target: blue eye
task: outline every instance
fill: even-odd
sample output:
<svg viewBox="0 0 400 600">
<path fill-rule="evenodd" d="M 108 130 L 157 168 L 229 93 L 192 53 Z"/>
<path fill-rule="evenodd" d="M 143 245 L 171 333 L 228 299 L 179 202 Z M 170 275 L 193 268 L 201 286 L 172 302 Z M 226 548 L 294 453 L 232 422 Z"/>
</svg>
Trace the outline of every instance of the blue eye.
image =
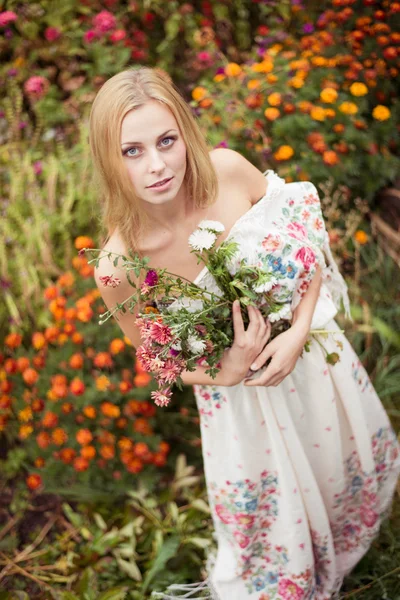
<svg viewBox="0 0 400 600">
<path fill-rule="evenodd" d="M 173 143 L 177 138 L 174 136 L 170 137 L 166 137 L 161 140 L 161 146 L 164 148 L 168 148 L 173 145 Z M 136 152 L 135 154 L 131 154 L 131 151 L 136 150 L 137 150 L 137 147 L 131 147 L 127 149 L 123 152 L 123 156 L 133 157 L 133 158 L 138 156 L 139 154 Z M 167 140 L 171 142 L 172 143 L 165 144 L 163 143 Z"/>
</svg>

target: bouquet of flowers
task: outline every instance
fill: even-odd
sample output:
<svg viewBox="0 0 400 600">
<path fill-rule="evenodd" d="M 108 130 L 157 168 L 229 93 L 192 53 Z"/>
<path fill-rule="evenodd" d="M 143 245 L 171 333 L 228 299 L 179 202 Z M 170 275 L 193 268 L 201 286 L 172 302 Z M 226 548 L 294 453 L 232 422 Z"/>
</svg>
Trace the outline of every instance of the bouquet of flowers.
<svg viewBox="0 0 400 600">
<path fill-rule="evenodd" d="M 246 307 L 252 304 L 272 323 L 271 339 L 290 327 L 290 298 L 278 302 L 274 289 L 280 286 L 273 272 L 248 264 L 245 260 L 237 261 L 238 243 L 228 238 L 217 247 L 215 243 L 225 228 L 219 221 L 203 220 L 189 238 L 189 244 L 199 263 L 204 263 L 216 282 L 220 293 L 211 292 L 182 277 L 163 269 L 149 268 L 149 259 L 132 253 L 127 257 L 97 249 L 85 249 L 81 252 L 99 253 L 97 257 L 88 262 L 98 263 L 101 258 L 114 256 L 113 265 L 121 264 L 134 291 L 131 296 L 103 314 L 100 320 L 101 325 L 117 312 L 133 312 L 139 303 L 140 308 L 135 323 L 139 327 L 142 343 L 135 353 L 145 370 L 152 373 L 158 384 L 158 390 L 151 393 L 157 406 L 167 406 L 171 400 L 173 383 L 182 386 L 181 374 L 184 370 L 193 371 L 199 366 L 206 366 L 206 373 L 215 378 L 220 368 L 220 361 L 225 350 L 232 345 L 234 336 L 232 313 L 232 304 L 236 299 L 240 302 L 244 324 L 248 324 L 249 319 Z M 99 277 L 103 285 L 116 287 L 121 282 L 118 278 L 110 276 Z M 140 284 L 132 280 L 132 271 L 138 280 L 141 274 L 146 273 L 144 281 Z M 327 361 L 333 364 L 340 358 L 327 354 Z"/>
</svg>

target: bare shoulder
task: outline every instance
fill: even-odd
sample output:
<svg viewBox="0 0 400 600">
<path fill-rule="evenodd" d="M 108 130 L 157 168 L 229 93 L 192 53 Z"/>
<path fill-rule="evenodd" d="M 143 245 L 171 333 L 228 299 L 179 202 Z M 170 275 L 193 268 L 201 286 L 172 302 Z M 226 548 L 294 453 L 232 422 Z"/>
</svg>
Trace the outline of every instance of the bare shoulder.
<svg viewBox="0 0 400 600">
<path fill-rule="evenodd" d="M 239 152 L 226 148 L 217 148 L 210 151 L 210 158 L 217 173 L 220 183 L 228 182 L 243 191 L 249 198 L 252 204 L 258 201 L 266 192 L 267 183 L 264 174 L 243 156 Z"/>
</svg>

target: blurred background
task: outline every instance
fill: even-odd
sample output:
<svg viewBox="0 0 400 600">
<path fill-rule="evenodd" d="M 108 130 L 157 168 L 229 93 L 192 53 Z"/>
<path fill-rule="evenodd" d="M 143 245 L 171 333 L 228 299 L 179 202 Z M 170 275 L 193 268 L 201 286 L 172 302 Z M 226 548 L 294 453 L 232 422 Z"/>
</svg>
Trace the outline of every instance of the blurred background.
<svg viewBox="0 0 400 600">
<path fill-rule="evenodd" d="M 88 150 L 88 116 L 94 96 L 106 79 L 130 65 L 154 65 L 168 73 L 190 105 L 211 148 L 221 146 L 239 151 L 262 171 L 270 167 L 287 180 L 311 180 L 319 189 L 333 252 L 349 285 L 354 323 L 337 318 L 365 365 L 397 431 L 400 424 L 400 282 L 399 99 L 399 2 L 368 0 L 231 0 L 177 1 L 71 0 L 0 1 L 0 215 L 0 333 L 3 349 L 0 354 L 0 592 L 1 600 L 139 600 L 170 583 L 193 582 L 204 576 L 204 557 L 214 542 L 204 483 L 198 415 L 191 390 L 177 391 L 169 408 L 157 410 L 149 397 L 154 383 L 135 360 L 134 350 L 114 321 L 97 325 L 104 308 L 94 284 L 92 266 L 77 251 L 100 244 L 99 199 L 93 181 Z M 341 598 L 376 600 L 400 598 L 400 501 L 398 493 L 392 513 L 372 548 L 345 583 Z"/>
</svg>

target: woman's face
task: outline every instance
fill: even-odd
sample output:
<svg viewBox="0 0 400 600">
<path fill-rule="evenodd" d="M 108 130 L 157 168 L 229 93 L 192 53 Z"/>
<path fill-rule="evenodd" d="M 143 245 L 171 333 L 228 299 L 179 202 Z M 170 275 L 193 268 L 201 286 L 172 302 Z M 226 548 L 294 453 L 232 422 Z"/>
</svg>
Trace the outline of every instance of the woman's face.
<svg viewBox="0 0 400 600">
<path fill-rule="evenodd" d="M 136 193 L 143 200 L 154 205 L 159 205 L 167 203 L 176 197 L 181 187 L 186 171 L 186 147 L 175 118 L 167 106 L 155 100 L 150 100 L 143 105 L 130 111 L 123 120 L 121 130 L 121 149 L 128 172 Z M 156 183 L 166 179 L 171 179 L 165 186 L 153 187 Z"/>
</svg>

